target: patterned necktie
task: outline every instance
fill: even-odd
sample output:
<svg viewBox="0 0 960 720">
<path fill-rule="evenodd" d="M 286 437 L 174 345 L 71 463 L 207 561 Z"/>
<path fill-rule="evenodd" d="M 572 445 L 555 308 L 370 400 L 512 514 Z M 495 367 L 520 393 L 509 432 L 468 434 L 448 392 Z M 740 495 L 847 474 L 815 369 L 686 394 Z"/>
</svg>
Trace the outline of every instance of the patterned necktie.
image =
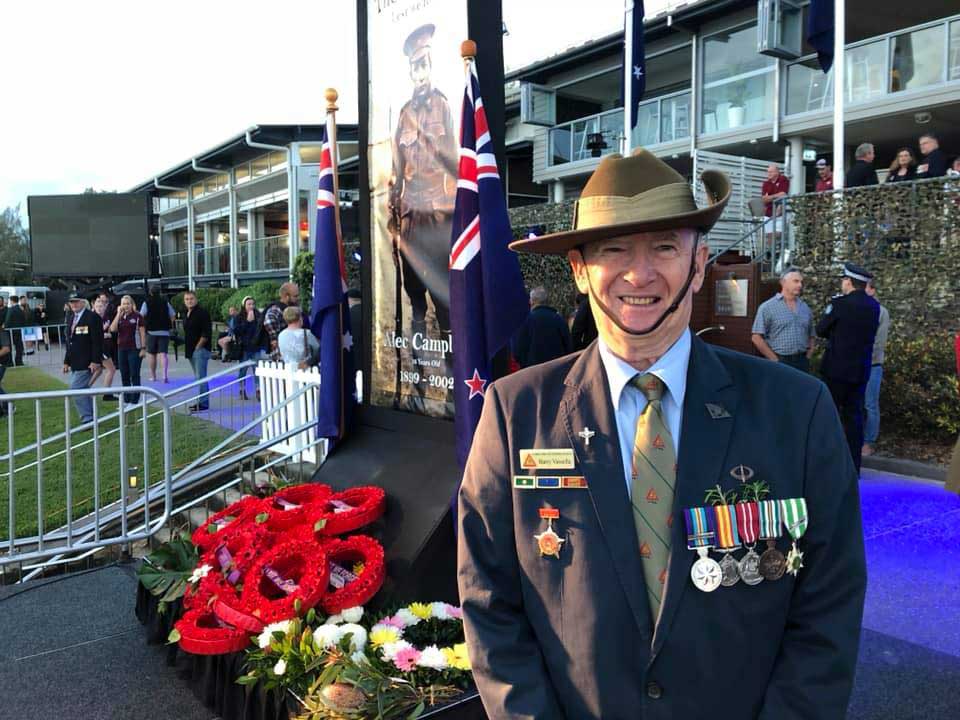
<svg viewBox="0 0 960 720">
<path fill-rule="evenodd" d="M 643 568 L 654 624 L 656 624 L 666 577 L 666 571 L 670 553 L 670 539 L 672 523 L 672 510 L 676 480 L 676 459 L 673 441 L 662 412 L 661 399 L 665 388 L 663 382 L 652 374 L 636 375 L 630 383 L 646 396 L 648 403 L 638 418 L 632 458 L 631 501 Z"/>
</svg>

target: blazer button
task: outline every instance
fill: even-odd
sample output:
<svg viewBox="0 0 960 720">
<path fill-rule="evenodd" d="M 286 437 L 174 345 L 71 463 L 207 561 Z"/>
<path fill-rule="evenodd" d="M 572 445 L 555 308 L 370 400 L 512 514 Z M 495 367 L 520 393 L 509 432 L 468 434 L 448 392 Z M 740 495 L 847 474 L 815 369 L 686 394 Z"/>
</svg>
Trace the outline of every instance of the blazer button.
<svg viewBox="0 0 960 720">
<path fill-rule="evenodd" d="M 647 694 L 649 698 L 656 700 L 661 698 L 663 693 L 662 687 L 656 682 L 651 681 L 647 684 L 646 689 Z"/>
</svg>

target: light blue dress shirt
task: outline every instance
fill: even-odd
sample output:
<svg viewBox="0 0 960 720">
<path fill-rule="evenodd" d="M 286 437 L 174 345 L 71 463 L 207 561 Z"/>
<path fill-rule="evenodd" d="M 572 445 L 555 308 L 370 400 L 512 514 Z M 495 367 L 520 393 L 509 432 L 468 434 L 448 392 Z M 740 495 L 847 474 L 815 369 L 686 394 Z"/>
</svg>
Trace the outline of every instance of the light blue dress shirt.
<svg viewBox="0 0 960 720">
<path fill-rule="evenodd" d="M 637 421 L 647 404 L 646 398 L 641 391 L 628 384 L 633 377 L 640 373 L 628 363 L 613 354 L 603 341 L 599 338 L 598 346 L 610 389 L 621 450 L 625 482 L 630 495 L 632 482 L 632 454 Z M 661 402 L 665 420 L 673 439 L 675 454 L 679 458 L 681 424 L 691 346 L 690 332 L 688 328 L 665 354 L 645 371 L 658 377 L 667 386 Z"/>
</svg>

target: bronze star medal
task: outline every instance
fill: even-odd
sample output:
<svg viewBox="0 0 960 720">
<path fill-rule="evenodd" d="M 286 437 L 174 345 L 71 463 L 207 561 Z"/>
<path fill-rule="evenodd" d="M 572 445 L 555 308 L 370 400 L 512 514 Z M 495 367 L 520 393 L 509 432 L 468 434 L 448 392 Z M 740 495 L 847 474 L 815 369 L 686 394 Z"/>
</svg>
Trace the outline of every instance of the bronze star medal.
<svg viewBox="0 0 960 720">
<path fill-rule="evenodd" d="M 547 529 L 534 537 L 537 542 L 539 552 L 541 556 L 551 556 L 559 559 L 559 555 L 561 547 L 566 541 L 562 538 L 552 529 L 552 520 L 559 520 L 560 514 L 558 509 L 545 507 L 539 509 L 539 517 L 548 521 Z"/>
</svg>

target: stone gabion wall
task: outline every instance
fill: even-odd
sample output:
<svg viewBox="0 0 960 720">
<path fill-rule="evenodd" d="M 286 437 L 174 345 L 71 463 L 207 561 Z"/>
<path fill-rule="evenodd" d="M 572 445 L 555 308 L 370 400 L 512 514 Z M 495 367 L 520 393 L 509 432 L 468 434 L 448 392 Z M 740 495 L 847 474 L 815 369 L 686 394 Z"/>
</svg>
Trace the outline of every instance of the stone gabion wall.
<svg viewBox="0 0 960 720">
<path fill-rule="evenodd" d="M 577 291 L 567 260 L 563 257 L 520 254 L 519 258 L 522 272 L 528 289 L 541 285 L 548 289 L 553 306 L 565 316 L 574 310 Z M 531 228 L 538 227 L 542 228 L 539 234 L 544 234 L 569 230 L 572 226 L 573 200 L 560 203 L 552 203 L 532 205 L 509 209 L 509 214 L 515 238 L 525 237 Z"/>
</svg>

